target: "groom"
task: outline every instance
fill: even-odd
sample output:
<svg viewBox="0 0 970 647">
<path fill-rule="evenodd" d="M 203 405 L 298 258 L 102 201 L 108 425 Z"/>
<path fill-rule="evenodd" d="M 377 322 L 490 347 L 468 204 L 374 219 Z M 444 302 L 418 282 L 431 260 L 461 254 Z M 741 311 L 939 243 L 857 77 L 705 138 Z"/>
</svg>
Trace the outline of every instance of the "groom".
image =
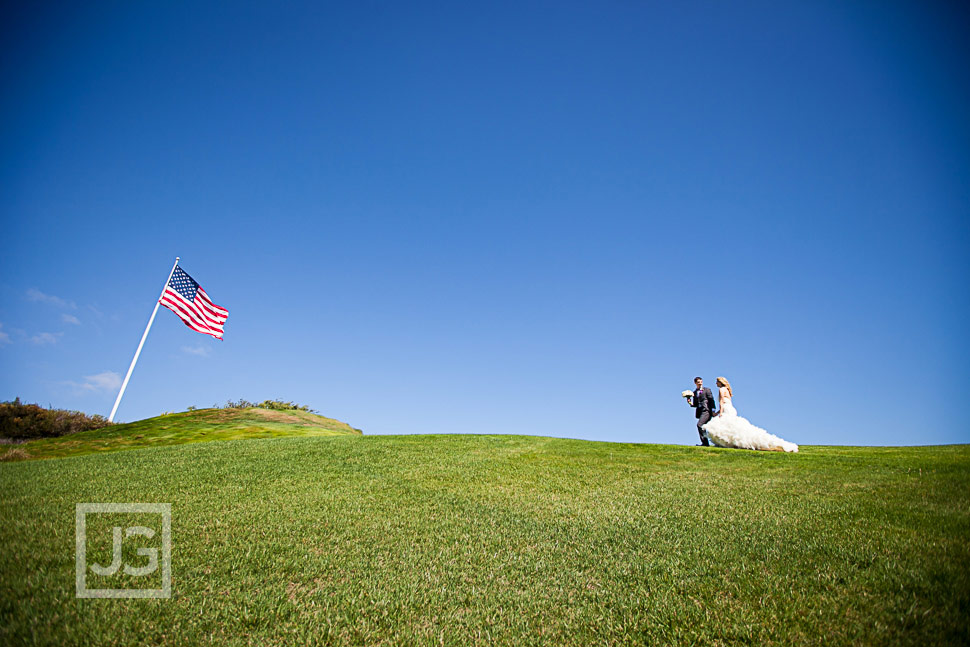
<svg viewBox="0 0 970 647">
<path fill-rule="evenodd" d="M 703 387 L 703 381 L 701 377 L 694 377 L 695 388 L 693 398 L 688 398 L 688 404 L 695 408 L 695 416 L 697 419 L 697 429 L 701 442 L 702 446 L 709 446 L 709 442 L 702 427 L 709 422 L 715 412 L 716 404 L 714 397 L 710 389 Z"/>
</svg>

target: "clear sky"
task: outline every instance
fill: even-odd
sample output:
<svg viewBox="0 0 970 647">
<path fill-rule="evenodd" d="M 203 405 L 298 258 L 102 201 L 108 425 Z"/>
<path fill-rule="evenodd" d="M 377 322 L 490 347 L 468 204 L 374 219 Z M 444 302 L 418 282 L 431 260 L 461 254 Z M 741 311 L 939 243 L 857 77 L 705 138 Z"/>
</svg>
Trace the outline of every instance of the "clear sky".
<svg viewBox="0 0 970 647">
<path fill-rule="evenodd" d="M 912 444 L 970 442 L 966 410 L 970 293 L 970 107 L 968 17 L 955 3 L 832 2 L 344 3 L 120 3 L 8 4 L 2 21 L 0 119 L 0 396 L 107 414 L 174 258 L 230 313 L 223 342 L 190 331 L 168 310 L 160 311 L 117 417 L 126 421 L 237 398 L 296 400 L 372 433 L 501 432 L 640 442 L 697 443 L 692 412 L 679 396 L 695 375 L 730 378 L 741 415 L 799 444 Z"/>
</svg>

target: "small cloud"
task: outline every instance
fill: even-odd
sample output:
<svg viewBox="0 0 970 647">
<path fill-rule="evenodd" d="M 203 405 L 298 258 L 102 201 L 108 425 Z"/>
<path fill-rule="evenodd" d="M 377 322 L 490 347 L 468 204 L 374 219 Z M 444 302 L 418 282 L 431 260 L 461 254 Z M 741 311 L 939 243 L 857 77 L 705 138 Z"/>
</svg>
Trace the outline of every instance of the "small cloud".
<svg viewBox="0 0 970 647">
<path fill-rule="evenodd" d="M 63 322 L 75 325 L 80 325 L 80 320 L 76 317 L 66 313 L 64 313 L 60 316 Z"/>
<path fill-rule="evenodd" d="M 42 291 L 32 288 L 27 290 L 26 295 L 29 301 L 46 303 L 58 307 L 76 309 L 76 304 L 72 301 L 68 301 L 59 297 L 41 292 Z"/>
<path fill-rule="evenodd" d="M 62 332 L 53 333 L 47 332 L 41 332 L 34 335 L 30 338 L 30 341 L 36 344 L 40 345 L 53 344 L 57 342 L 63 334 Z"/>
<path fill-rule="evenodd" d="M 106 371 L 98 374 L 84 377 L 81 383 L 70 381 L 66 383 L 79 391 L 111 393 L 118 390 L 121 384 L 121 375 L 112 371 Z"/>
<path fill-rule="evenodd" d="M 202 357 L 208 357 L 210 354 L 210 348 L 200 345 L 194 347 L 186 346 L 182 346 L 181 349 L 184 353 L 195 355 Z"/>
<path fill-rule="evenodd" d="M 12 343 L 10 338 L 8 334 L 2 330 L 2 323 L 0 323 L 0 345 Z"/>
</svg>

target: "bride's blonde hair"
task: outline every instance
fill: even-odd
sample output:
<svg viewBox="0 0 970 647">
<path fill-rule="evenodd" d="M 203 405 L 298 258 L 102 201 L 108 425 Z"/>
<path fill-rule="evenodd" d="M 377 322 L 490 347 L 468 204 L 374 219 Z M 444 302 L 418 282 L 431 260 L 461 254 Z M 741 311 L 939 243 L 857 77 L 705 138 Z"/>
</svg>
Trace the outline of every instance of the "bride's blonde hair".
<svg viewBox="0 0 970 647">
<path fill-rule="evenodd" d="M 717 386 L 723 388 L 727 388 L 729 395 L 733 398 L 733 391 L 729 382 L 725 377 L 717 377 L 716 382 Z"/>
</svg>

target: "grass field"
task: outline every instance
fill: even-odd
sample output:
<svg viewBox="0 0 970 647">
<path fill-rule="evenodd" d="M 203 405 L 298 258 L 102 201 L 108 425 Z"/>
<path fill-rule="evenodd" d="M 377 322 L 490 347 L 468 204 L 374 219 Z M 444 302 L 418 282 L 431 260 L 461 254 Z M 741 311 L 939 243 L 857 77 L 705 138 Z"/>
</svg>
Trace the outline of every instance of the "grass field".
<svg viewBox="0 0 970 647">
<path fill-rule="evenodd" d="M 0 645 L 62 645 L 315 644 L 708 645 L 933 645 L 970 643 L 970 447 L 880 448 L 804 447 L 796 456 L 694 447 L 599 443 L 521 436 L 375 436 L 343 435 L 186 444 L 0 464 Z M 77 502 L 168 502 L 172 504 L 172 599 L 144 600 L 75 599 L 74 516 Z M 91 552 L 103 564 L 110 561 L 110 529 L 92 525 Z"/>
</svg>

